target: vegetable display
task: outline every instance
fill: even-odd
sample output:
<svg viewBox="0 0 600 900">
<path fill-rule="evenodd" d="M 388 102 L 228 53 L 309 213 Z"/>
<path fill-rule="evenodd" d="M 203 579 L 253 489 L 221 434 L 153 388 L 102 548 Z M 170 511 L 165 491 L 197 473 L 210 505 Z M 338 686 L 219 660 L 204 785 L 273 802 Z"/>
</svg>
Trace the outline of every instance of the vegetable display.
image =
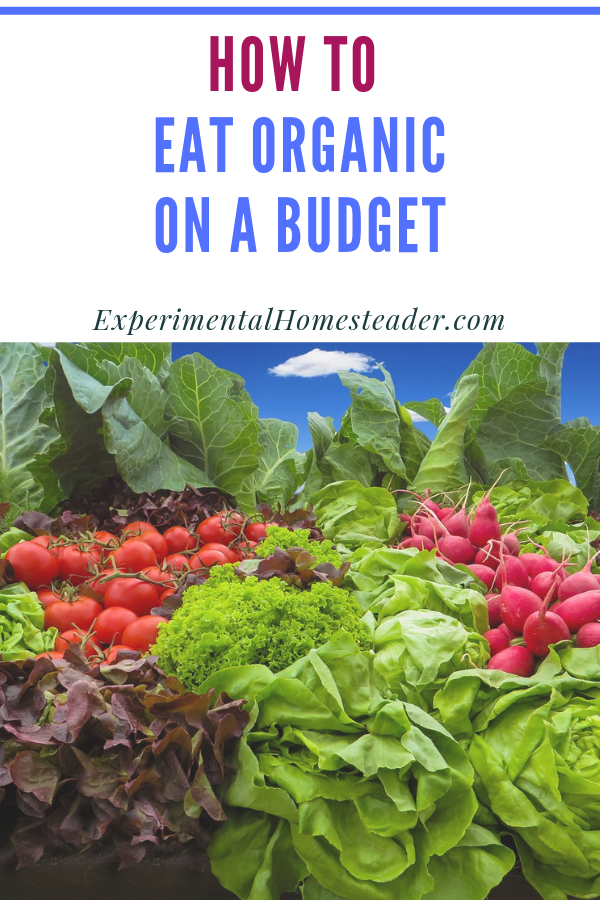
<svg viewBox="0 0 600 900">
<path fill-rule="evenodd" d="M 478 806 L 472 786 L 472 771 L 465 752 L 433 718 L 414 705 L 386 697 L 384 682 L 378 682 L 371 655 L 360 651 L 349 636 L 340 634 L 281 673 L 251 667 L 223 670 L 204 685 L 252 697 L 251 724 L 238 748 L 237 773 L 223 795 L 230 814 L 208 849 L 213 869 L 224 884 L 244 900 L 278 900 L 282 891 L 293 891 L 301 881 L 306 898 L 346 897 L 352 900 L 404 897 L 409 899 L 483 897 L 513 865 L 513 855 L 493 831 L 472 824 Z M 471 872 L 470 884 L 448 881 L 447 874 L 455 866 Z M 229 858 L 240 847 L 241 863 L 232 868 Z M 241 854 L 241 848 L 252 844 L 252 854 Z"/>
<path fill-rule="evenodd" d="M 400 403 L 389 374 L 340 373 L 351 402 L 338 427 L 327 415 L 309 413 L 312 448 L 299 453 L 295 424 L 260 416 L 240 377 L 194 353 L 172 362 L 169 344 L 0 345 L 0 426 L 7 437 L 0 472 L 0 835 L 16 848 L 19 866 L 103 847 L 117 848 L 123 866 L 139 864 L 148 854 L 194 853 L 241 900 L 279 900 L 286 892 L 312 900 L 484 900 L 515 865 L 544 900 L 600 897 L 600 440 L 589 421 L 560 422 L 560 377 L 565 344 L 540 344 L 535 354 L 516 344 L 487 344 L 459 379 L 447 408 L 438 399 Z M 415 413 L 437 428 L 431 440 L 414 425 Z"/>
</svg>

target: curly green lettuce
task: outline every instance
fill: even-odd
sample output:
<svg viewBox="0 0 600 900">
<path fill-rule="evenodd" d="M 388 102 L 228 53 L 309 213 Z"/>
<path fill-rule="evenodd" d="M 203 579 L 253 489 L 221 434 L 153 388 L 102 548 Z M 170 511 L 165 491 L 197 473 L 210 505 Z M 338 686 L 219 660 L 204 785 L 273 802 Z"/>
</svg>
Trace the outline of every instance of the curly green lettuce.
<svg viewBox="0 0 600 900">
<path fill-rule="evenodd" d="M 327 540 L 319 541 L 310 541 L 310 530 L 306 529 L 291 530 L 281 527 L 272 525 L 267 527 L 267 536 L 256 548 L 256 556 L 263 558 L 269 557 L 277 548 L 285 550 L 295 547 L 300 547 L 310 552 L 317 560 L 317 564 L 326 563 L 332 563 L 337 569 L 341 566 L 342 560 L 332 541 Z"/>
<path fill-rule="evenodd" d="M 207 677 L 221 668 L 260 663 L 275 672 L 283 669 L 315 648 L 323 644 L 340 628 L 352 635 L 361 648 L 371 648 L 370 629 L 362 619 L 362 611 L 347 591 L 325 582 L 314 583 L 305 591 L 287 585 L 279 579 L 260 580 L 252 576 L 242 581 L 230 566 L 215 567 L 205 585 L 191 587 L 185 592 L 181 608 L 176 611 L 171 622 L 161 627 L 155 649 L 166 672 L 176 675 L 190 690 L 197 689 Z"/>
</svg>

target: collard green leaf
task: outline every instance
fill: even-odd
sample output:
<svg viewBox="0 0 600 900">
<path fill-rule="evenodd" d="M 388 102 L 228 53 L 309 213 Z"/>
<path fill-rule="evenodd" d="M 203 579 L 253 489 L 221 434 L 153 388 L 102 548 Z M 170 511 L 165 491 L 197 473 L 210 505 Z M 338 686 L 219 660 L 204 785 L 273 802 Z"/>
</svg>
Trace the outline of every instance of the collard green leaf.
<svg viewBox="0 0 600 900">
<path fill-rule="evenodd" d="M 551 430 L 560 424 L 560 373 L 566 344 L 540 344 L 537 356 L 518 344 L 501 343 L 486 345 L 466 371 L 465 375 L 476 374 L 480 380 L 480 392 L 470 420 L 470 444 L 476 443 L 478 448 L 470 451 L 489 461 L 487 472 L 480 464 L 479 473 L 487 476 L 487 483 L 494 479 L 496 469 L 489 470 L 489 463 L 500 466 L 510 458 L 521 460 L 531 478 L 543 480 L 565 476 L 564 465 L 558 454 L 544 445 L 544 441 Z"/>
<path fill-rule="evenodd" d="M 412 487 L 418 495 L 428 490 L 434 492 L 451 490 L 465 483 L 463 456 L 466 430 L 479 393 L 479 379 L 474 375 L 462 377 L 452 399 L 450 411 L 444 419 L 420 467 Z"/>
<path fill-rule="evenodd" d="M 358 444 L 373 455 L 379 467 L 402 477 L 406 477 L 406 469 L 400 453 L 400 422 L 392 383 L 388 373 L 380 366 L 385 377 L 385 381 L 351 372 L 339 372 L 340 381 L 351 391 L 352 401 L 350 412 L 352 430 Z"/>
<path fill-rule="evenodd" d="M 339 444 L 341 443 L 332 442 L 319 464 L 319 468 L 324 478 L 325 483 L 349 480 L 357 480 L 366 487 L 370 487 L 373 483 L 375 472 L 372 462 L 373 457 L 364 447 L 350 443 Z"/>
<path fill-rule="evenodd" d="M 279 502 L 284 508 L 303 481 L 303 472 L 305 455 L 296 450 L 298 430 L 294 424 L 277 419 L 258 419 L 258 437 L 262 452 L 259 458 L 257 471 L 253 477 L 257 500 L 268 503 L 275 508 Z"/>
<path fill-rule="evenodd" d="M 232 380 L 231 376 L 197 353 L 179 359 L 172 364 L 166 384 L 168 403 L 166 415 L 172 446 L 176 454 L 206 474 L 210 481 L 223 490 L 234 494 L 242 488 L 246 478 L 256 471 L 261 451 L 258 436 L 258 417 L 256 407 L 246 399 L 240 385 L 241 379 Z"/>
<path fill-rule="evenodd" d="M 120 475 L 135 492 L 154 491 L 161 489 L 183 490 L 188 484 L 197 487 L 214 487 L 213 483 L 204 472 L 174 452 L 168 444 L 162 442 L 133 410 L 125 399 L 108 400 L 103 407 L 103 428 L 107 451 L 113 456 Z"/>
<path fill-rule="evenodd" d="M 315 412 L 308 412 L 308 423 L 313 443 L 314 452 L 317 462 L 321 460 L 327 451 L 335 436 L 335 430 L 332 417 L 324 417 Z"/>
<path fill-rule="evenodd" d="M 406 408 L 414 412 L 439 428 L 443 421 L 446 415 L 446 409 L 442 403 L 438 398 L 433 398 L 426 401 L 413 401 L 403 404 Z"/>
<path fill-rule="evenodd" d="M 0 500 L 11 503 L 15 515 L 25 508 L 44 505 L 42 485 L 38 479 L 38 475 L 29 468 L 36 454 L 43 454 L 57 436 L 52 426 L 44 422 L 44 412 L 51 403 L 43 361 L 32 343 L 0 343 Z"/>
<path fill-rule="evenodd" d="M 83 346 L 89 350 L 95 360 L 101 365 L 104 360 L 109 361 L 118 366 L 128 359 L 137 359 L 141 365 L 148 369 L 162 381 L 168 370 L 171 359 L 171 344 L 167 342 L 146 343 L 140 342 L 116 342 L 102 343 L 86 342 Z"/>
<path fill-rule="evenodd" d="M 549 434 L 543 445 L 559 454 L 569 465 L 574 473 L 577 485 L 586 496 L 594 510 L 600 510 L 600 427 L 591 425 L 587 418 L 582 417 L 567 422 Z"/>
<path fill-rule="evenodd" d="M 65 374 L 58 350 L 54 350 L 51 357 L 54 371 L 53 399 L 54 403 L 54 413 L 60 436 L 47 450 L 36 458 L 36 466 L 52 471 L 57 478 L 64 497 L 79 491 L 88 491 L 101 484 L 106 478 L 117 475 L 116 462 L 106 448 L 102 437 L 103 421 L 101 410 L 89 414 L 74 397 L 70 382 Z M 98 384 L 91 376 L 81 371 L 82 376 Z M 93 395 L 95 388 L 87 392 L 88 397 Z M 82 389 L 81 396 L 86 396 Z"/>
<path fill-rule="evenodd" d="M 415 479 L 423 460 L 428 452 L 431 442 L 429 438 L 415 426 L 409 414 L 405 408 L 397 404 L 400 418 L 400 428 L 402 455 L 406 470 L 406 476 L 409 483 Z"/>
</svg>

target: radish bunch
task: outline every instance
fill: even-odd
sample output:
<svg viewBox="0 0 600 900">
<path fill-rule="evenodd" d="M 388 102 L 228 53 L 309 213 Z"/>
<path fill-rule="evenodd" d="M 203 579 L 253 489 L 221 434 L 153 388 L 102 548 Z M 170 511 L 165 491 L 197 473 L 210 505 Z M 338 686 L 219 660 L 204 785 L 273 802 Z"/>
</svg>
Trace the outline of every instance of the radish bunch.
<svg viewBox="0 0 600 900">
<path fill-rule="evenodd" d="M 487 599 L 490 628 L 484 635 L 490 645 L 491 655 L 488 668 L 527 677 L 533 674 L 537 661 L 548 655 L 550 645 L 573 638 L 577 647 L 600 646 L 600 577 L 591 572 L 594 556 L 580 572 L 566 574 L 567 561 L 557 562 L 546 552 L 522 552 L 518 536 L 515 532 L 502 533 L 497 512 L 487 495 L 469 517 L 466 508 L 441 507 L 429 498 L 422 499 L 416 513 L 401 517 L 406 524 L 405 538 L 397 547 L 433 551 L 448 563 L 466 566 L 488 589 Z"/>
</svg>

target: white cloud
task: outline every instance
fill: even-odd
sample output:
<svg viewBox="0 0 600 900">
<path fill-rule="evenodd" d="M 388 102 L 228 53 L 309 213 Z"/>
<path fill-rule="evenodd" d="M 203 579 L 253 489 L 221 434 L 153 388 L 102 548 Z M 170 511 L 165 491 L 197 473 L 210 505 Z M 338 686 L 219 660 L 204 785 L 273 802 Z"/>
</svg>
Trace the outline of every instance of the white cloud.
<svg viewBox="0 0 600 900">
<path fill-rule="evenodd" d="M 375 359 L 359 352 L 333 351 L 326 351 L 316 348 L 302 355 L 290 358 L 278 365 L 268 369 L 269 373 L 281 377 L 293 376 L 307 378 L 330 375 L 342 371 L 354 371 L 360 373 L 369 373 L 375 368 Z"/>
</svg>

